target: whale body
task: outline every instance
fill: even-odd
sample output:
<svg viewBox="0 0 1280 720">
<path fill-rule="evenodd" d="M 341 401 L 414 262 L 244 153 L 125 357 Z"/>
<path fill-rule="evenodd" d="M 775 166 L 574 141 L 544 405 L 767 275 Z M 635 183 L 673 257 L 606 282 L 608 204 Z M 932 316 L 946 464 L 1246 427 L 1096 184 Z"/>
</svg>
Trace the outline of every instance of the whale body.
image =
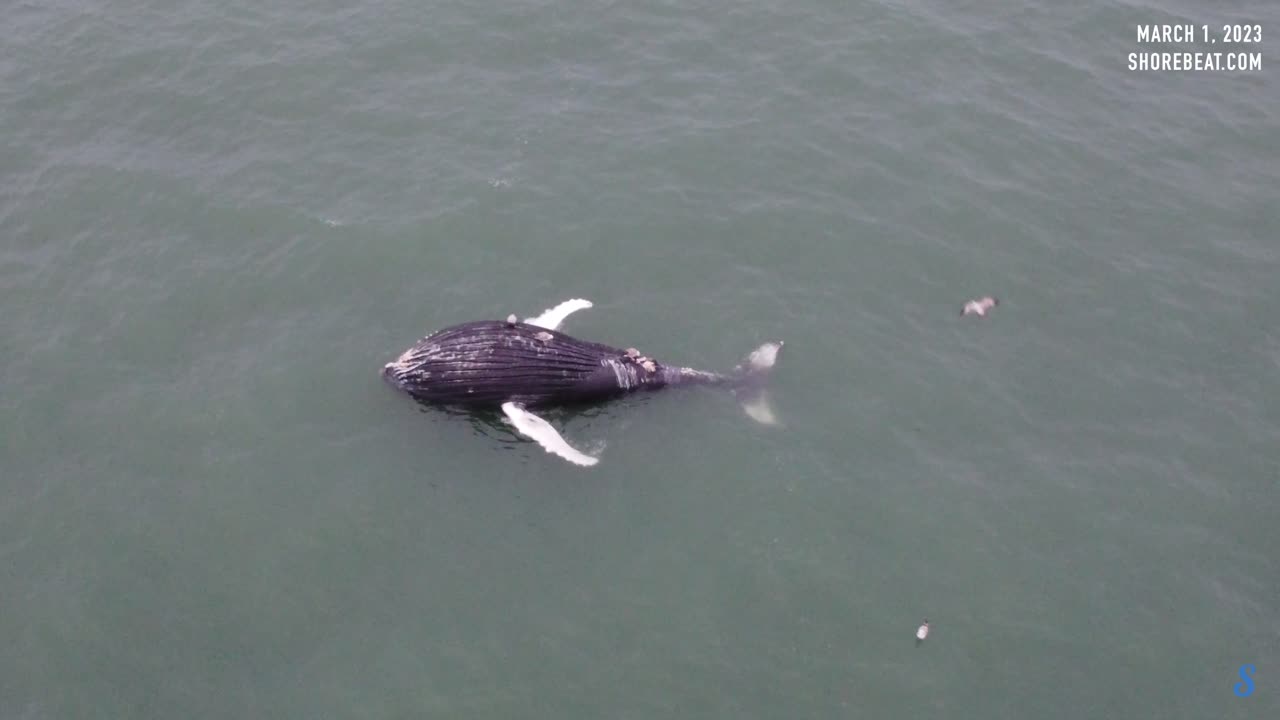
<svg viewBox="0 0 1280 720">
<path fill-rule="evenodd" d="M 774 341 L 760 346 L 730 372 L 722 374 L 663 364 L 636 351 L 579 339 L 558 331 L 558 326 L 571 312 L 592 306 L 589 301 L 575 298 L 526 321 L 477 321 L 453 325 L 426 336 L 382 369 L 383 378 L 422 403 L 502 410 L 517 430 L 542 444 L 545 449 L 581 465 L 592 465 L 596 459 L 572 449 L 547 422 L 526 408 L 601 402 L 632 392 L 683 384 L 725 385 L 737 390 L 751 390 L 743 403 L 749 415 L 764 423 L 773 419 L 755 382 L 772 368 L 783 343 Z"/>
</svg>

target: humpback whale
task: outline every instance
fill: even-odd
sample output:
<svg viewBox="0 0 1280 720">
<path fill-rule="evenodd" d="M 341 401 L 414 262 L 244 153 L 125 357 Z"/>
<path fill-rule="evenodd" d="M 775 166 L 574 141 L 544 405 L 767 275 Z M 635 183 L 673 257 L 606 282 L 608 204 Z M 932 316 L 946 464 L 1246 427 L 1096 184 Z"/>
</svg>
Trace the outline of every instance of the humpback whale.
<svg viewBox="0 0 1280 720">
<path fill-rule="evenodd" d="M 531 408 L 601 402 L 629 393 L 675 385 L 718 385 L 730 388 L 741 396 L 743 408 L 756 421 L 772 425 L 775 421 L 759 381 L 771 370 L 783 345 L 781 341 L 763 343 L 727 374 L 663 364 L 631 348 L 624 349 L 577 339 L 558 330 L 571 313 L 594 306 L 589 300 L 574 298 L 520 322 L 514 314 L 503 321 L 474 321 L 451 326 L 429 334 L 382 368 L 384 379 L 420 402 L 434 405 L 500 409 L 516 431 L 540 444 L 546 451 L 579 465 L 592 466 L 599 460 L 572 447 L 546 420 L 531 412 Z"/>
</svg>

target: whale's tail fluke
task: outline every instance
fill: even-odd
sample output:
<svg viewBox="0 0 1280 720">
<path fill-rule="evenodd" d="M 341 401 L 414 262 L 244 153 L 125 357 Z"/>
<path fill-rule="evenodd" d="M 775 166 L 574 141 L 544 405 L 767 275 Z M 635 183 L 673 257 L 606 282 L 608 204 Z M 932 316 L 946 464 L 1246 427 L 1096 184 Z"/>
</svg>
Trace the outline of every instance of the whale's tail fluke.
<svg viewBox="0 0 1280 720">
<path fill-rule="evenodd" d="M 743 361 L 735 368 L 734 372 L 739 381 L 760 377 L 769 373 L 776 364 L 778 356 L 784 344 L 782 341 L 770 341 L 761 345 L 746 356 Z"/>
<path fill-rule="evenodd" d="M 780 341 L 770 341 L 761 345 L 746 356 L 731 374 L 734 391 L 745 413 L 754 420 L 764 425 L 777 425 L 778 421 L 771 404 L 765 381 L 775 366 L 784 343 Z"/>
</svg>

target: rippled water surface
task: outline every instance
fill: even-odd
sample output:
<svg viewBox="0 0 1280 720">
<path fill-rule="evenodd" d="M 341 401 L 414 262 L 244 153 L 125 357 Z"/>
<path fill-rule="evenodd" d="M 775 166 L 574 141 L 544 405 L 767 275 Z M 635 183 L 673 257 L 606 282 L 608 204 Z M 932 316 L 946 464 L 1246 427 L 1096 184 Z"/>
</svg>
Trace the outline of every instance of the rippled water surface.
<svg viewBox="0 0 1280 720">
<path fill-rule="evenodd" d="M 1275 68 L 1280 6 L 1272 2 L 745 2 L 247 2 L 11 0 L 0 30 L 0 717 L 100 718 L 1249 718 L 1280 717 L 1280 96 Z M 564 329 L 675 363 L 723 370 L 766 338 L 788 343 L 771 388 L 781 426 L 752 424 L 730 395 L 702 388 L 650 395 L 547 418 L 602 463 L 587 471 L 552 458 L 493 418 L 422 411 L 379 381 L 378 369 L 426 332 L 455 322 L 529 314 L 578 295 L 596 302 Z M 1139 46 L 1138 23 L 1261 24 L 1261 71 L 1130 73 L 1129 52 L 1188 48 Z M 990 318 L 959 317 L 962 302 L 989 293 L 1002 301 Z M 1254 695 L 1234 695 L 1240 665 L 1256 665 Z M 917 648 L 912 633 L 926 616 L 934 632 Z"/>
</svg>

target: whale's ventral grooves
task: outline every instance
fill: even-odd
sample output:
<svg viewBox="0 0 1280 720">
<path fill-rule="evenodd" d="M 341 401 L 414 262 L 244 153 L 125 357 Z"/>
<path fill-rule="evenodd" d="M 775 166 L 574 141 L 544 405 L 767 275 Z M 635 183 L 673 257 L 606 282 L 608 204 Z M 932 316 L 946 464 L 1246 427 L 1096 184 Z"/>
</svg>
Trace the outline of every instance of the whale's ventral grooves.
<svg viewBox="0 0 1280 720">
<path fill-rule="evenodd" d="M 523 323 L 510 324 L 498 321 L 481 321 L 458 325 L 441 330 L 421 340 L 384 369 L 384 376 L 422 401 L 445 404 L 498 404 L 511 399 L 531 406 L 549 400 L 586 399 L 621 392 L 611 363 L 624 355 L 624 351 L 606 345 L 583 341 L 555 331 Z"/>
<path fill-rule="evenodd" d="M 513 313 L 504 321 L 469 322 L 442 329 L 419 341 L 382 369 L 383 378 L 424 404 L 498 408 L 519 433 L 539 443 L 546 451 L 582 466 L 594 466 L 599 459 L 575 449 L 544 419 L 527 410 L 527 406 L 577 404 L 599 401 L 637 390 L 652 390 L 671 385 L 716 385 L 732 388 L 750 417 L 766 424 L 777 424 L 761 383 L 775 364 L 783 342 L 771 341 L 759 346 L 727 375 L 659 363 L 633 348 L 622 350 L 608 345 L 580 340 L 555 330 L 569 314 L 593 306 L 590 301 L 575 297 L 521 323 Z"/>
</svg>

